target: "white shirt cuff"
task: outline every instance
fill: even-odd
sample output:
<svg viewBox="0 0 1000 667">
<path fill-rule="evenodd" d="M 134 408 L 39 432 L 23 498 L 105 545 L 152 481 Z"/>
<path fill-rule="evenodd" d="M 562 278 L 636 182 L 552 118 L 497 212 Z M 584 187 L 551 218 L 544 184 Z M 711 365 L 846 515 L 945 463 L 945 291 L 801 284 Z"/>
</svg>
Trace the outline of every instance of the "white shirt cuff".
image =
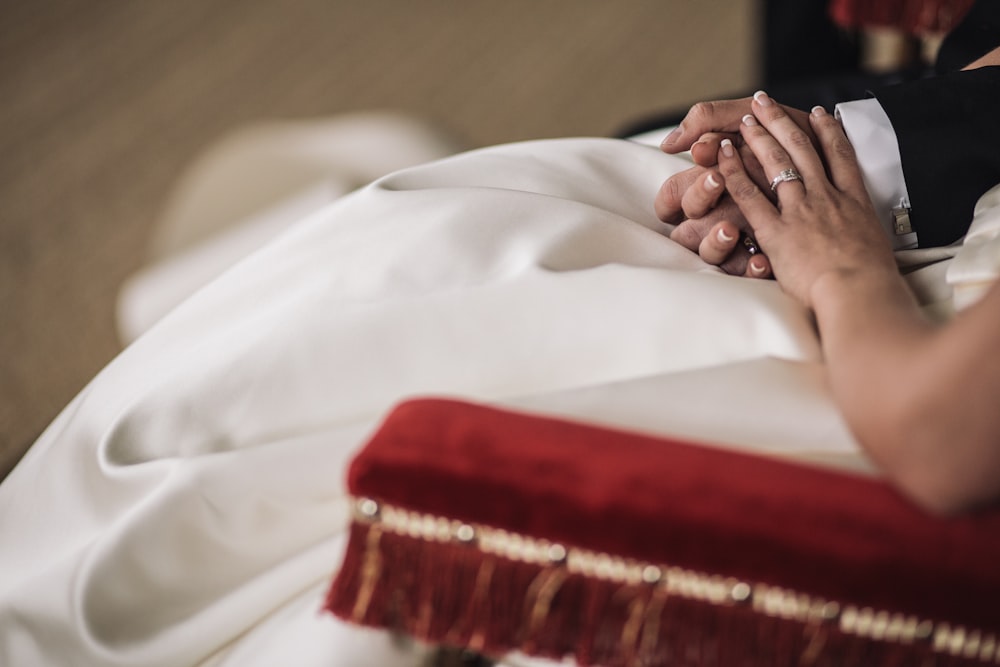
<svg viewBox="0 0 1000 667">
<path fill-rule="evenodd" d="M 909 228 L 908 211 L 910 206 L 897 139 L 888 116 L 875 98 L 837 104 L 835 114 L 841 122 L 858 158 L 866 188 L 874 204 L 882 225 L 896 250 L 917 247 L 917 234 Z"/>
</svg>

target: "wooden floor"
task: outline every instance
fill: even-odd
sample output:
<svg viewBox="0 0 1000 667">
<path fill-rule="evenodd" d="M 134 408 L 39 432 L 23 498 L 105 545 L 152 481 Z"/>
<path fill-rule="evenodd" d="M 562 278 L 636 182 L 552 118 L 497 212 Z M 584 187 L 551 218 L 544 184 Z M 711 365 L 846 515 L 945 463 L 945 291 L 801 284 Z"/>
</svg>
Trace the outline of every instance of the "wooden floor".
<svg viewBox="0 0 1000 667">
<path fill-rule="evenodd" d="M 313 117 L 369 109 L 401 110 L 434 121 L 469 147 L 539 137 L 612 134 L 630 118 L 744 90 L 755 83 L 757 32 L 754 0 L 504 0 L 286 0 L 172 0 L 165 2 L 40 0 L 36 2 L 0 2 L 0 475 L 8 471 L 35 437 L 120 348 L 114 333 L 113 306 L 118 286 L 148 255 L 152 227 L 174 179 L 200 148 L 229 129 L 254 120 Z"/>
</svg>

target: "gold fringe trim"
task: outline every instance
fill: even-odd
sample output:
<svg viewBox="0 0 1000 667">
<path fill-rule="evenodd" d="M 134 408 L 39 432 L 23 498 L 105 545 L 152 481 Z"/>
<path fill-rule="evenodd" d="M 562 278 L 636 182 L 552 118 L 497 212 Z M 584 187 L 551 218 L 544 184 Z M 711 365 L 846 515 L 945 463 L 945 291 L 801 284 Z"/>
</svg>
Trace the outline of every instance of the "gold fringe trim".
<svg viewBox="0 0 1000 667">
<path fill-rule="evenodd" d="M 352 618 L 356 624 L 363 618 L 367 611 L 382 570 L 382 560 L 379 548 L 382 530 L 379 526 L 375 524 L 367 533 L 364 556 L 361 571 L 362 577 L 358 593 L 352 613 Z"/>
<path fill-rule="evenodd" d="M 525 600 L 528 623 L 523 645 L 530 647 L 532 643 L 548 617 L 552 601 L 569 574 L 564 567 L 547 567 L 538 574 L 529 586 L 525 596 Z"/>
<path fill-rule="evenodd" d="M 488 554 L 515 561 L 537 564 L 544 568 L 533 583 L 526 599 L 531 600 L 529 638 L 548 614 L 552 598 L 570 573 L 634 586 L 640 584 L 655 586 L 653 600 L 634 610 L 621 641 L 634 647 L 641 633 L 643 653 L 649 649 L 666 597 L 675 596 L 716 605 L 750 605 L 756 613 L 804 623 L 813 631 L 812 649 L 825 640 L 822 625 L 835 624 L 841 633 L 891 643 L 929 642 L 934 652 L 1000 664 L 1000 639 L 998 635 L 871 608 L 847 605 L 787 589 L 658 564 L 646 563 L 560 544 L 482 525 L 476 525 L 410 511 L 361 497 L 355 501 L 355 519 L 373 526 L 368 536 L 362 569 L 363 577 L 353 616 L 361 619 L 368 606 L 382 564 L 376 550 L 382 531 L 433 542 L 466 544 Z"/>
</svg>

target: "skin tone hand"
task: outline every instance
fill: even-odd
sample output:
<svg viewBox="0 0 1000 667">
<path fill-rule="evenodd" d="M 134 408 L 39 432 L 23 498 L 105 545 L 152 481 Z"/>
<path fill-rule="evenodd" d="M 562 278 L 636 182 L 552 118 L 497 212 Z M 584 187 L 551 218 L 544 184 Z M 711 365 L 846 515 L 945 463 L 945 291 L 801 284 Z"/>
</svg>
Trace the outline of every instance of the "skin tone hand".
<svg viewBox="0 0 1000 667">
<path fill-rule="evenodd" d="M 770 258 L 779 284 L 808 307 L 814 307 L 813 286 L 828 273 L 840 272 L 871 273 L 898 276 L 895 260 L 866 190 L 850 144 L 836 120 L 818 106 L 810 118 L 817 132 L 821 132 L 822 147 L 828 161 L 831 180 L 827 180 L 827 165 L 813 147 L 813 135 L 808 134 L 765 94 L 759 94 L 755 105 L 757 111 L 767 114 L 774 136 L 760 124 L 754 114 L 747 114 L 742 120 L 741 132 L 749 148 L 759 155 L 765 171 L 771 177 L 790 169 L 800 172 L 802 179 L 777 184 L 778 203 L 774 204 L 748 175 L 731 142 L 723 139 L 719 154 L 720 164 L 730 192 L 752 227 L 758 243 Z"/>
<path fill-rule="evenodd" d="M 747 171 L 759 188 L 769 194 L 769 181 L 755 156 L 743 143 L 739 129 L 743 116 L 750 113 L 755 98 L 747 98 L 699 103 L 692 107 L 678 128 L 669 134 L 661 145 L 661 149 L 672 154 L 690 150 L 696 166 L 675 175 L 662 185 L 655 200 L 655 210 L 661 220 L 676 225 L 670 238 L 692 251 L 699 253 L 704 261 L 717 265 L 729 274 L 764 278 L 772 275 L 767 256 L 759 255 L 750 262 L 751 257 L 739 242 L 738 232 L 748 232 L 749 227 L 738 208 L 718 184 L 721 180 L 715 170 L 718 150 L 723 139 L 729 139 L 738 151 Z M 818 145 L 806 112 L 782 106 L 785 113 Z M 1000 48 L 996 48 L 964 69 L 1000 64 Z"/>
<path fill-rule="evenodd" d="M 720 144 L 719 167 L 728 191 L 754 230 L 759 244 L 769 256 L 781 288 L 814 310 L 820 334 L 832 396 L 859 442 L 900 491 L 931 512 L 951 513 L 1000 499 L 1000 420 L 994 398 L 1000 394 L 1000 355 L 995 352 L 1000 335 L 1000 282 L 980 301 L 943 326 L 928 322 L 896 268 L 888 242 L 876 220 L 851 146 L 837 120 L 818 107 L 808 118 L 822 149 L 822 160 L 808 136 L 782 108 L 764 95 L 753 101 L 753 114 L 745 119 L 739 131 L 770 176 L 794 167 L 803 180 L 782 182 L 777 186 L 778 204 L 772 203 L 750 177 L 732 143 Z"/>
<path fill-rule="evenodd" d="M 760 92 L 753 97 L 710 102 L 702 102 L 694 105 L 689 111 L 678 127 L 663 140 L 661 148 L 665 153 L 674 154 L 690 149 L 695 163 L 703 167 L 710 167 L 717 164 L 717 152 L 722 140 L 727 138 L 735 142 L 739 136 L 743 117 L 752 112 L 753 105 Z M 806 112 L 779 105 L 790 119 L 816 143 L 816 137 Z"/>
<path fill-rule="evenodd" d="M 661 147 L 666 153 L 676 153 L 690 149 L 697 166 L 677 174 L 664 183 L 656 196 L 655 209 L 660 220 L 677 225 L 670 237 L 691 251 L 698 252 L 705 261 L 719 266 L 729 274 L 763 278 L 771 276 L 770 265 L 764 255 L 753 258 L 739 245 L 738 231 L 748 231 L 748 226 L 738 208 L 717 184 L 720 180 L 714 168 L 719 147 L 725 138 L 736 143 L 748 171 L 759 187 L 764 188 L 769 182 L 752 152 L 744 147 L 738 131 L 743 117 L 750 112 L 753 98 L 743 99 L 700 103 L 692 107 L 678 128 L 665 139 Z M 785 108 L 807 133 L 812 133 L 806 112 Z"/>
<path fill-rule="evenodd" d="M 717 169 L 712 169 L 690 174 L 695 180 L 682 192 L 674 192 L 673 187 L 681 187 L 681 181 L 672 179 L 661 188 L 653 205 L 659 216 L 666 199 L 672 196 L 683 197 L 688 211 L 701 211 L 692 214 L 693 218 L 681 222 L 670 234 L 671 239 L 690 250 L 699 254 L 705 262 L 718 266 L 731 275 L 742 275 L 755 278 L 767 278 L 771 276 L 770 264 L 765 255 L 759 254 L 753 257 L 741 244 L 741 232 L 750 231 L 739 209 L 728 195 L 720 198 L 725 192 L 722 179 Z"/>
<path fill-rule="evenodd" d="M 705 262 L 718 266 L 731 275 L 743 275 L 756 278 L 766 278 L 771 276 L 770 264 L 765 255 L 752 256 L 741 244 L 741 232 L 749 232 L 749 227 L 739 209 L 725 191 L 718 170 L 696 167 L 676 175 L 662 185 L 653 203 L 659 217 L 667 222 L 678 223 L 669 238 L 701 256 Z M 746 158 L 749 164 L 757 164 L 752 152 L 746 149 Z M 758 168 L 762 180 L 763 172 Z"/>
</svg>

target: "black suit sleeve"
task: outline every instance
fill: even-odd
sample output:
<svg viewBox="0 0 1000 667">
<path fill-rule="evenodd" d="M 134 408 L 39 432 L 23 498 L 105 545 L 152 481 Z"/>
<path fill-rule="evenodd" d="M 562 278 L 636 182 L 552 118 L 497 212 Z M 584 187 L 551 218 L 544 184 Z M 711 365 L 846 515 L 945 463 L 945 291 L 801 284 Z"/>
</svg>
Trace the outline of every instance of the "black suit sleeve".
<svg viewBox="0 0 1000 667">
<path fill-rule="evenodd" d="M 922 247 L 947 245 L 965 234 L 971 221 L 975 203 L 982 194 L 1000 182 L 1000 67 L 985 67 L 974 70 L 951 73 L 876 90 L 874 94 L 890 119 L 898 141 L 904 176 L 911 205 L 910 218 Z"/>
</svg>

